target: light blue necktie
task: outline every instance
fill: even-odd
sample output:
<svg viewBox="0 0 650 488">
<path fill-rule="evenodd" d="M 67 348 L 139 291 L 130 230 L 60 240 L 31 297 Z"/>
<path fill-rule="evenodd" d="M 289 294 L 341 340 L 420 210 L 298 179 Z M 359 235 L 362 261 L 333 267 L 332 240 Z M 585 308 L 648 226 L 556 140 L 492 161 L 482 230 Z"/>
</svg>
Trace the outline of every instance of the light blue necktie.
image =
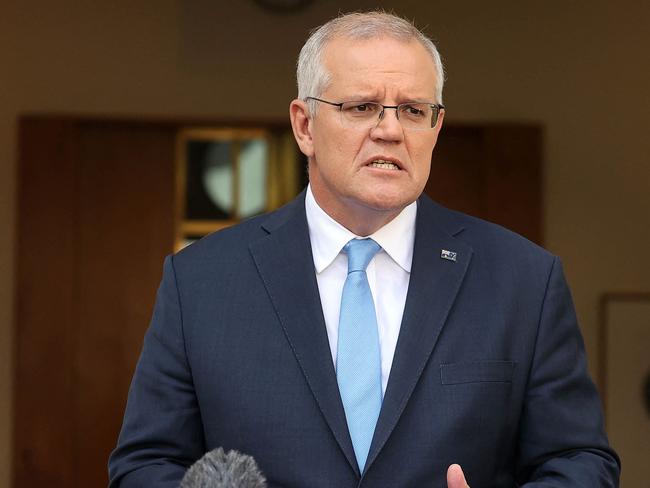
<svg viewBox="0 0 650 488">
<path fill-rule="evenodd" d="M 381 366 L 377 322 L 374 304 L 366 273 L 366 268 L 373 257 L 381 248 L 373 239 L 352 239 L 342 248 L 348 258 L 348 273 L 342 293 L 338 333 L 337 378 L 349 430 L 360 471 L 363 472 L 382 403 L 381 376 Z"/>
</svg>

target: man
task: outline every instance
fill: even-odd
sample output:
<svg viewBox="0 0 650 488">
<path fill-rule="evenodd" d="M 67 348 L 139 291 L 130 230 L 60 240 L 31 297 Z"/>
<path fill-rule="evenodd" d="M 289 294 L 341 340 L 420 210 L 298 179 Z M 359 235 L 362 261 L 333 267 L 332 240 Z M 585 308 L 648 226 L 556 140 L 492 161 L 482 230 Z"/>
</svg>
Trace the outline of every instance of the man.
<svg viewBox="0 0 650 488">
<path fill-rule="evenodd" d="M 133 382 L 120 439 L 110 461 L 111 486 L 177 486 L 186 469 L 205 452 L 220 446 L 253 455 L 272 487 L 501 487 L 526 486 L 617 487 L 619 461 L 606 442 L 597 392 L 587 373 L 582 341 L 558 259 L 520 237 L 494 225 L 440 207 L 421 195 L 429 175 L 431 155 L 444 120 L 442 67 L 435 46 L 408 22 L 383 12 L 340 16 L 315 31 L 302 49 L 298 66 L 299 98 L 290 104 L 291 121 L 298 145 L 309 161 L 310 188 L 285 208 L 208 237 L 167 260 L 156 306 Z"/>
</svg>

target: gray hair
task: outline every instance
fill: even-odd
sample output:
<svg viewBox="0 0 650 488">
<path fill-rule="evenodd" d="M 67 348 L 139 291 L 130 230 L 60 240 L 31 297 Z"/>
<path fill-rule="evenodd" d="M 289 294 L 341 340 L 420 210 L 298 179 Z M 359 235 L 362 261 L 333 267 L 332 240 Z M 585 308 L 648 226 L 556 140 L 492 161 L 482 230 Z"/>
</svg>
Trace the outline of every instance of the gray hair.
<svg viewBox="0 0 650 488">
<path fill-rule="evenodd" d="M 413 40 L 420 42 L 430 55 L 433 61 L 437 77 L 435 95 L 435 103 L 442 103 L 442 92 L 444 81 L 444 71 L 440 55 L 434 43 L 412 23 L 393 14 L 382 11 L 372 11 L 370 12 L 356 12 L 342 15 L 313 30 L 302 48 L 298 58 L 297 67 L 298 98 L 305 100 L 309 97 L 319 97 L 329 85 L 331 77 L 323 65 L 323 54 L 327 43 L 336 37 L 343 37 L 355 40 L 364 40 L 382 37 L 387 37 L 406 42 Z M 316 104 L 310 99 L 310 113 L 315 114 Z"/>
</svg>

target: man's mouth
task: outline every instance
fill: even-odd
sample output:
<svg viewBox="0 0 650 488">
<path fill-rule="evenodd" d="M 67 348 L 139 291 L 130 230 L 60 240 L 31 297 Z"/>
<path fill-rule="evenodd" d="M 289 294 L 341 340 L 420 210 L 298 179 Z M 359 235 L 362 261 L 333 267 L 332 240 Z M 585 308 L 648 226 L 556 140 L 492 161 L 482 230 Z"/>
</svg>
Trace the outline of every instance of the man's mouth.
<svg viewBox="0 0 650 488">
<path fill-rule="evenodd" d="M 391 161 L 383 159 L 375 159 L 370 162 L 369 165 L 371 167 L 390 170 L 399 170 L 400 168 L 398 165 Z"/>
</svg>

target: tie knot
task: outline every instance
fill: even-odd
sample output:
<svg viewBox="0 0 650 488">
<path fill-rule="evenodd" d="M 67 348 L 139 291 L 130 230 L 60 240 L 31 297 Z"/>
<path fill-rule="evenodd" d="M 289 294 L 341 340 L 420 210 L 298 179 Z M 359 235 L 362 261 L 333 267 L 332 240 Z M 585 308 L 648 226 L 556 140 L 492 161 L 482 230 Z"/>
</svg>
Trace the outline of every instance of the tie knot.
<svg viewBox="0 0 650 488">
<path fill-rule="evenodd" d="M 368 238 L 364 239 L 352 239 L 343 247 L 343 251 L 348 255 L 348 273 L 355 271 L 364 271 L 374 256 L 381 248 L 374 240 Z"/>
</svg>

